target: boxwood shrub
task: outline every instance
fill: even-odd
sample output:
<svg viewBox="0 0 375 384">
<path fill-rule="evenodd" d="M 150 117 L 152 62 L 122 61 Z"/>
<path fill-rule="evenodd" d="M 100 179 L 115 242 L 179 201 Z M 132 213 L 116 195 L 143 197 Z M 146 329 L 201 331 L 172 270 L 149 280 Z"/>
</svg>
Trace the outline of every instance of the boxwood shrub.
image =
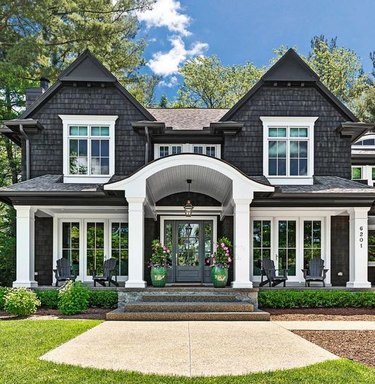
<svg viewBox="0 0 375 384">
<path fill-rule="evenodd" d="M 355 292 L 343 290 L 287 290 L 277 289 L 275 290 L 261 290 L 258 295 L 259 307 L 266 308 L 304 308 L 339 307 L 354 307 L 375 308 L 375 292 L 371 291 L 361 291 Z"/>
<path fill-rule="evenodd" d="M 116 291 L 104 290 L 93 290 L 89 289 L 89 307 L 104 308 L 111 309 L 117 307 L 118 295 Z M 58 309 L 58 299 L 59 291 L 56 289 L 52 290 L 36 290 L 35 292 L 37 296 L 41 302 L 41 306 L 45 308 Z M 1 308 L 1 290 L 0 292 L 0 310 Z"/>
</svg>

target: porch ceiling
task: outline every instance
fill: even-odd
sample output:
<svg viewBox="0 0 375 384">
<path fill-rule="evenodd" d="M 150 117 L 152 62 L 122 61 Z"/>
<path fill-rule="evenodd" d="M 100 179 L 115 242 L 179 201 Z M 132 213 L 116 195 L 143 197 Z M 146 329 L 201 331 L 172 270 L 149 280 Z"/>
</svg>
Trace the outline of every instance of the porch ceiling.
<svg viewBox="0 0 375 384">
<path fill-rule="evenodd" d="M 179 166 L 171 167 L 163 170 L 151 176 L 147 180 L 147 192 L 152 201 L 156 202 L 165 197 L 175 193 L 186 192 L 188 189 L 187 179 L 192 179 L 191 192 L 201 193 L 209 196 L 224 204 L 231 196 L 232 186 L 231 179 L 219 172 L 203 166 L 191 165 L 181 165 Z"/>
</svg>

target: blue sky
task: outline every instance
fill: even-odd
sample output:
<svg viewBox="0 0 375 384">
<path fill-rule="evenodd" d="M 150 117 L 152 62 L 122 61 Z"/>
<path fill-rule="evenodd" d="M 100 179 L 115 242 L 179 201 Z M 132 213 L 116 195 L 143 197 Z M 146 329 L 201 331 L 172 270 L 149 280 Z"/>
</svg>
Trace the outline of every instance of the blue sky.
<svg viewBox="0 0 375 384">
<path fill-rule="evenodd" d="M 157 91 L 158 98 L 163 92 L 173 99 L 176 91 L 176 84 L 181 80 L 177 70 L 187 60 L 199 55 L 217 54 L 224 64 L 242 64 L 249 61 L 259 66 L 267 65 L 273 57 L 273 50 L 282 45 L 295 48 L 304 55 L 309 52 L 311 37 L 322 34 L 329 38 L 338 37 L 338 45 L 353 49 L 361 57 L 365 71 L 369 72 L 373 67 L 368 53 L 375 50 L 375 0 L 222 0 L 158 0 L 153 9 L 137 16 L 141 21 L 142 31 L 141 35 L 146 36 L 150 41 L 145 53 L 148 64 L 147 71 L 163 76 L 163 80 Z"/>
</svg>

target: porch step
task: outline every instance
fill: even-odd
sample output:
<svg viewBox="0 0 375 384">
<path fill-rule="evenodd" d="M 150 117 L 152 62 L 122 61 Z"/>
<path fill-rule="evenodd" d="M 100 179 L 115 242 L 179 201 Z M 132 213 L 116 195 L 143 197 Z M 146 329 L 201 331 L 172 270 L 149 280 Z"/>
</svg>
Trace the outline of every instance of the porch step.
<svg viewBox="0 0 375 384">
<path fill-rule="evenodd" d="M 255 307 L 251 304 L 246 302 L 179 302 L 141 302 L 129 303 L 125 305 L 125 312 L 129 312 L 133 313 L 138 312 L 145 313 L 149 312 L 151 313 L 162 312 L 166 313 L 177 312 L 183 313 L 190 312 L 200 312 L 204 313 L 211 312 L 213 313 L 218 312 L 227 312 L 231 313 L 240 312 L 253 312 Z"/>
<path fill-rule="evenodd" d="M 238 302 L 237 298 L 234 295 L 216 294 L 215 295 L 211 294 L 204 295 L 194 294 L 185 295 L 181 294 L 169 294 L 151 295 L 143 295 L 142 300 L 144 302 L 185 302 L 183 303 L 190 302 L 205 302 L 203 303 L 212 302 Z"/>
<path fill-rule="evenodd" d="M 108 320 L 137 321 L 270 321 L 270 314 L 262 311 L 246 312 L 124 312 L 118 309 L 106 314 L 107 321 Z"/>
</svg>

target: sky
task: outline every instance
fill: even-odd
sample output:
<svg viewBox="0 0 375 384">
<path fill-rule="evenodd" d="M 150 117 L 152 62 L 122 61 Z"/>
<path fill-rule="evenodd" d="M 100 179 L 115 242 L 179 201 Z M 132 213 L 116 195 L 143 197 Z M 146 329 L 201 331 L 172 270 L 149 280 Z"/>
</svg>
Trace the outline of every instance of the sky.
<svg viewBox="0 0 375 384">
<path fill-rule="evenodd" d="M 153 8 L 137 15 L 141 23 L 140 35 L 149 41 L 144 55 L 147 61 L 146 71 L 161 76 L 162 80 L 156 91 L 156 98 L 165 93 L 170 100 L 175 96 L 178 84 L 181 80 L 178 70 L 186 61 L 200 55 L 217 55 L 225 65 L 240 64 L 251 62 L 258 66 L 268 65 L 274 56 L 273 50 L 283 45 L 295 48 L 302 54 L 308 54 L 312 36 L 323 35 L 328 39 L 337 37 L 337 44 L 355 51 L 361 57 L 365 72 L 371 72 L 372 63 L 369 57 L 370 52 L 375 51 L 375 0 L 157 0 Z"/>
</svg>

